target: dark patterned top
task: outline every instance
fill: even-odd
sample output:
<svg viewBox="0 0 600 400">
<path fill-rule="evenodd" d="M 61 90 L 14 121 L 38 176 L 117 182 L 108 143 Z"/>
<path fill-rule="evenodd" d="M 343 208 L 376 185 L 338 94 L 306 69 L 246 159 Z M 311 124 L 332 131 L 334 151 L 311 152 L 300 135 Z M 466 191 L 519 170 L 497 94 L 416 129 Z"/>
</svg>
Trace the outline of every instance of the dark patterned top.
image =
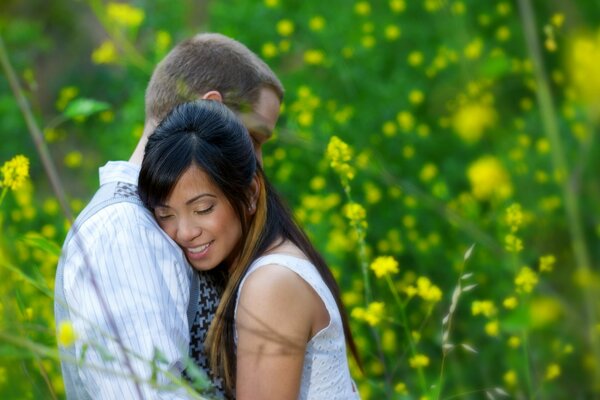
<svg viewBox="0 0 600 400">
<path fill-rule="evenodd" d="M 215 314 L 219 301 L 223 285 L 220 279 L 214 274 L 207 272 L 202 277 L 211 284 L 200 284 L 198 303 L 198 310 L 190 330 L 190 357 L 199 368 L 210 373 L 209 362 L 206 353 L 204 344 L 210 324 Z M 223 383 L 221 378 L 216 377 L 211 375 L 212 382 L 215 388 L 214 394 L 218 397 L 225 398 Z M 200 279 L 199 275 L 195 275 L 196 278 Z"/>
</svg>

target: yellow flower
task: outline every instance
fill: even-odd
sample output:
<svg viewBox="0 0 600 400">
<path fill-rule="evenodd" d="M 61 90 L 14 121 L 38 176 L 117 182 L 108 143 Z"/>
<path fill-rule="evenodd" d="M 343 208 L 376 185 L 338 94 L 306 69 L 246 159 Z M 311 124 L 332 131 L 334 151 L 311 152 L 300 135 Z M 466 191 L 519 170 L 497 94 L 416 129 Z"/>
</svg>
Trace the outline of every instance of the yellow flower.
<svg viewBox="0 0 600 400">
<path fill-rule="evenodd" d="M 459 108 L 456 113 L 452 116 L 452 126 L 454 131 L 467 143 L 474 143 L 480 140 L 484 132 L 495 124 L 496 120 L 496 111 L 489 105 L 478 103 L 469 103 Z"/>
<path fill-rule="evenodd" d="M 556 27 L 558 28 L 562 27 L 562 26 L 564 22 L 564 14 L 559 13 L 555 13 L 552 17 L 551 19 L 551 23 Z"/>
<path fill-rule="evenodd" d="M 509 370 L 504 374 L 503 379 L 507 386 L 512 387 L 516 385 L 518 380 L 516 372 L 513 370 Z"/>
<path fill-rule="evenodd" d="M 475 38 L 474 40 L 470 42 L 464 50 L 464 54 L 466 58 L 471 59 L 477 59 L 480 57 L 483 50 L 483 40 L 479 38 Z"/>
<path fill-rule="evenodd" d="M 383 124 L 382 129 L 382 131 L 384 135 L 388 137 L 392 137 L 396 135 L 397 131 L 397 129 L 396 124 L 392 121 L 387 121 Z"/>
<path fill-rule="evenodd" d="M 433 302 L 437 302 L 441 300 L 442 294 L 441 290 L 436 286 L 432 284 L 428 277 L 419 277 L 417 280 L 417 287 L 418 295 L 427 301 Z"/>
<path fill-rule="evenodd" d="M 495 316 L 497 311 L 495 306 L 493 302 L 488 300 L 481 301 L 477 300 L 473 301 L 471 307 L 472 315 L 476 316 L 481 314 L 488 318 Z"/>
<path fill-rule="evenodd" d="M 539 258 L 539 271 L 542 272 L 550 272 L 553 270 L 556 259 L 554 255 L 546 255 Z"/>
<path fill-rule="evenodd" d="M 420 66 L 423 62 L 423 58 L 424 58 L 423 54 L 419 51 L 414 51 L 410 53 L 408 57 L 408 61 L 409 65 L 415 67 Z"/>
<path fill-rule="evenodd" d="M 435 164 L 431 163 L 426 163 L 421 170 L 419 175 L 420 179 L 424 182 L 428 182 L 430 181 L 437 176 L 438 170 Z"/>
<path fill-rule="evenodd" d="M 359 15 L 365 16 L 370 14 L 371 12 L 371 4 L 366 1 L 360 1 L 355 4 L 354 9 L 355 13 Z"/>
<path fill-rule="evenodd" d="M 80 167 L 82 163 L 83 157 L 82 153 L 78 151 L 72 151 L 68 153 L 67 153 L 64 159 L 64 164 L 69 168 L 75 168 Z"/>
<path fill-rule="evenodd" d="M 494 321 L 489 321 L 485 326 L 484 328 L 486 333 L 490 336 L 497 336 L 499 332 L 499 324 L 498 320 L 492 320 Z"/>
<path fill-rule="evenodd" d="M 552 363 L 547 367 L 545 375 L 545 379 L 548 380 L 552 380 L 558 377 L 561 373 L 561 369 L 559 365 L 555 363 Z"/>
<path fill-rule="evenodd" d="M 348 164 L 352 157 L 352 151 L 351 147 L 336 136 L 332 136 L 327 147 L 326 154 L 327 157 L 330 161 L 330 166 L 345 180 L 350 180 L 354 178 L 355 173 L 353 167 Z"/>
<path fill-rule="evenodd" d="M 264 0 L 264 2 L 265 6 L 269 8 L 273 8 L 279 5 L 279 0 Z"/>
<path fill-rule="evenodd" d="M 156 39 L 156 49 L 159 54 L 163 54 L 168 49 L 171 44 L 172 40 L 170 33 L 164 30 L 159 30 L 158 32 L 157 30 L 155 41 Z"/>
<path fill-rule="evenodd" d="M 514 281 L 518 291 L 522 291 L 526 293 L 530 293 L 537 284 L 538 282 L 538 277 L 536 273 L 528 267 L 526 265 L 520 269 Z"/>
<path fill-rule="evenodd" d="M 496 36 L 497 40 L 502 42 L 506 41 L 510 38 L 511 34 L 511 33 L 509 28 L 505 26 L 500 26 L 496 32 Z"/>
<path fill-rule="evenodd" d="M 272 42 L 267 42 L 263 44 L 261 51 L 263 57 L 267 58 L 271 58 L 275 57 L 278 53 L 278 49 L 276 45 Z"/>
<path fill-rule="evenodd" d="M 314 31 L 320 31 L 324 28 L 326 23 L 325 19 L 321 16 L 313 16 L 309 21 L 309 28 Z"/>
<path fill-rule="evenodd" d="M 523 215 L 521 205 L 517 203 L 512 203 L 506 210 L 506 221 L 507 225 L 511 227 L 511 232 L 516 232 L 523 223 Z"/>
<path fill-rule="evenodd" d="M 310 49 L 306 51 L 305 50 L 303 58 L 306 64 L 313 65 L 318 65 L 323 63 L 325 59 L 325 55 L 323 51 L 315 49 Z"/>
<path fill-rule="evenodd" d="M 17 155 L 10 160 L 6 161 L 0 168 L 2 179 L 0 182 L 0 187 L 8 188 L 14 190 L 20 189 L 25 183 L 29 175 L 29 159 L 22 155 Z"/>
<path fill-rule="evenodd" d="M 423 102 L 424 98 L 424 95 L 422 91 L 418 90 L 412 90 L 409 94 L 409 100 L 412 104 L 417 105 Z"/>
<path fill-rule="evenodd" d="M 354 308 L 351 313 L 351 317 L 367 322 L 371 326 L 375 326 L 379 324 L 384 316 L 384 306 L 385 306 L 383 302 L 373 302 L 368 305 L 367 309 L 360 307 Z"/>
<path fill-rule="evenodd" d="M 597 95 L 600 91 L 600 75 L 596 73 L 600 60 L 600 32 L 595 35 L 585 36 L 578 36 L 572 39 L 570 45 L 570 51 L 566 59 L 569 59 L 569 65 L 567 70 L 579 100 L 591 106 L 592 110 L 597 113 L 600 112 L 600 100 Z"/>
<path fill-rule="evenodd" d="M 294 24 L 291 20 L 287 19 L 282 19 L 277 23 L 276 28 L 277 32 L 282 36 L 289 36 L 293 33 L 295 28 Z"/>
<path fill-rule="evenodd" d="M 468 169 L 467 174 L 470 181 L 474 197 L 480 200 L 486 200 L 494 198 L 506 199 L 512 194 L 512 187 L 508 173 L 498 159 L 492 156 L 483 156 L 472 164 Z"/>
<path fill-rule="evenodd" d="M 415 124 L 415 121 L 413 116 L 410 112 L 406 111 L 402 111 L 397 114 L 396 118 L 398 123 L 400 127 L 404 132 L 408 132 L 412 130 Z"/>
<path fill-rule="evenodd" d="M 395 13 L 400 13 L 406 10 L 406 5 L 405 0 L 390 0 L 389 3 L 390 9 Z"/>
<path fill-rule="evenodd" d="M 401 382 L 398 382 L 394 387 L 394 391 L 399 394 L 402 395 L 407 395 L 408 393 L 407 387 L 405 383 Z"/>
<path fill-rule="evenodd" d="M 78 95 L 79 91 L 78 87 L 70 86 L 62 88 L 59 94 L 58 100 L 56 102 L 56 107 L 59 111 L 63 111 L 72 99 L 73 99 Z"/>
<path fill-rule="evenodd" d="M 518 301 L 516 297 L 512 296 L 507 298 L 503 300 L 503 306 L 507 309 L 513 309 L 517 307 L 518 303 Z"/>
<path fill-rule="evenodd" d="M 508 341 L 508 346 L 514 349 L 514 348 L 518 348 L 521 344 L 521 340 L 519 337 L 515 336 L 511 336 Z"/>
<path fill-rule="evenodd" d="M 387 275 L 394 273 L 398 273 L 399 269 L 398 268 L 398 263 L 393 257 L 389 256 L 379 256 L 371 263 L 370 267 L 374 272 L 377 278 L 381 278 Z"/>
<path fill-rule="evenodd" d="M 113 22 L 119 25 L 130 27 L 135 27 L 139 26 L 144 19 L 145 15 L 143 9 L 137 8 L 126 3 L 116 3 L 112 2 L 107 4 L 107 14 L 109 19 Z"/>
<path fill-rule="evenodd" d="M 77 335 L 75 331 L 71 322 L 69 321 L 62 321 L 59 326 L 57 338 L 58 344 L 64 347 L 68 347 L 72 345 L 77 339 Z"/>
<path fill-rule="evenodd" d="M 505 237 L 505 249 L 509 252 L 513 253 L 517 253 L 523 250 L 523 244 L 521 239 L 515 235 L 513 234 L 507 234 Z"/>
<path fill-rule="evenodd" d="M 397 39 L 401 36 L 401 29 L 396 25 L 387 25 L 385 28 L 384 34 L 387 40 L 392 41 L 396 40 Z"/>
<path fill-rule="evenodd" d="M 98 48 L 94 50 L 91 56 L 93 62 L 97 64 L 109 64 L 114 63 L 117 59 L 117 52 L 116 47 L 112 41 L 108 40 L 102 43 Z"/>
<path fill-rule="evenodd" d="M 429 365 L 429 359 L 426 355 L 420 354 L 416 354 L 416 355 L 410 358 L 409 360 L 409 364 L 411 368 L 421 368 L 425 367 Z"/>
</svg>

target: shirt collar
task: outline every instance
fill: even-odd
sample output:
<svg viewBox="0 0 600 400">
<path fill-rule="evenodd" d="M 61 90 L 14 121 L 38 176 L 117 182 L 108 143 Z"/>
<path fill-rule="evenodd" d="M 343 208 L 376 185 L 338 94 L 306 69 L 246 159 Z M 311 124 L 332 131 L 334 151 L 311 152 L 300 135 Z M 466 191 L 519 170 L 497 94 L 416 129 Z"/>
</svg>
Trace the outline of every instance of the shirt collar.
<svg viewBox="0 0 600 400">
<path fill-rule="evenodd" d="M 103 185 L 107 183 L 117 181 L 132 184 L 137 186 L 139 173 L 141 168 L 139 165 L 124 161 L 109 161 L 107 164 L 99 168 L 100 181 L 100 185 Z"/>
</svg>

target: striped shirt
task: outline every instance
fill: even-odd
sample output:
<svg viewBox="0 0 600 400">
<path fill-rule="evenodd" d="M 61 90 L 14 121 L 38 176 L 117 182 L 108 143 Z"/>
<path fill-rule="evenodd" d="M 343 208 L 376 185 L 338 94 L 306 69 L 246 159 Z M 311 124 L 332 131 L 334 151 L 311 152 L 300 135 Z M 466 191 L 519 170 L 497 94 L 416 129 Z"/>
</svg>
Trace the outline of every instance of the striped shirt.
<svg viewBox="0 0 600 400">
<path fill-rule="evenodd" d="M 211 283 L 192 269 L 179 248 L 158 226 L 153 216 L 140 202 L 136 192 L 139 166 L 126 162 L 110 162 L 100 169 L 100 189 L 75 223 L 66 239 L 56 275 L 55 298 L 55 317 L 58 330 L 62 321 L 67 320 L 71 322 L 79 339 L 69 348 L 60 347 L 63 376 L 68 398 L 114 399 L 119 398 L 169 399 L 190 398 L 182 388 L 175 390 L 166 387 L 170 381 L 167 374 L 153 371 L 152 363 L 180 378 L 185 365 L 184 361 L 190 351 L 190 328 L 193 320 L 197 333 L 204 334 L 219 300 Z M 198 314 L 198 303 L 204 304 L 203 315 Z M 205 299 L 212 300 L 207 306 Z"/>
</svg>

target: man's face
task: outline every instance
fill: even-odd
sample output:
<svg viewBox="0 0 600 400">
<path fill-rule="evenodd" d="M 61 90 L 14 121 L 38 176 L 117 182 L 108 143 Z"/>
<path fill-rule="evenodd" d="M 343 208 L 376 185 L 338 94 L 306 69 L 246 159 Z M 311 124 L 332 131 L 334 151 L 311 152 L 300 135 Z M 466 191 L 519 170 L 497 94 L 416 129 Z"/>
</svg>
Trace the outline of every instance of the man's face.
<svg viewBox="0 0 600 400">
<path fill-rule="evenodd" d="M 239 116 L 251 135 L 257 157 L 262 164 L 262 146 L 267 140 L 271 138 L 280 112 L 280 102 L 275 92 L 269 88 L 263 88 L 260 93 L 258 101 L 253 111 L 240 114 Z"/>
</svg>

